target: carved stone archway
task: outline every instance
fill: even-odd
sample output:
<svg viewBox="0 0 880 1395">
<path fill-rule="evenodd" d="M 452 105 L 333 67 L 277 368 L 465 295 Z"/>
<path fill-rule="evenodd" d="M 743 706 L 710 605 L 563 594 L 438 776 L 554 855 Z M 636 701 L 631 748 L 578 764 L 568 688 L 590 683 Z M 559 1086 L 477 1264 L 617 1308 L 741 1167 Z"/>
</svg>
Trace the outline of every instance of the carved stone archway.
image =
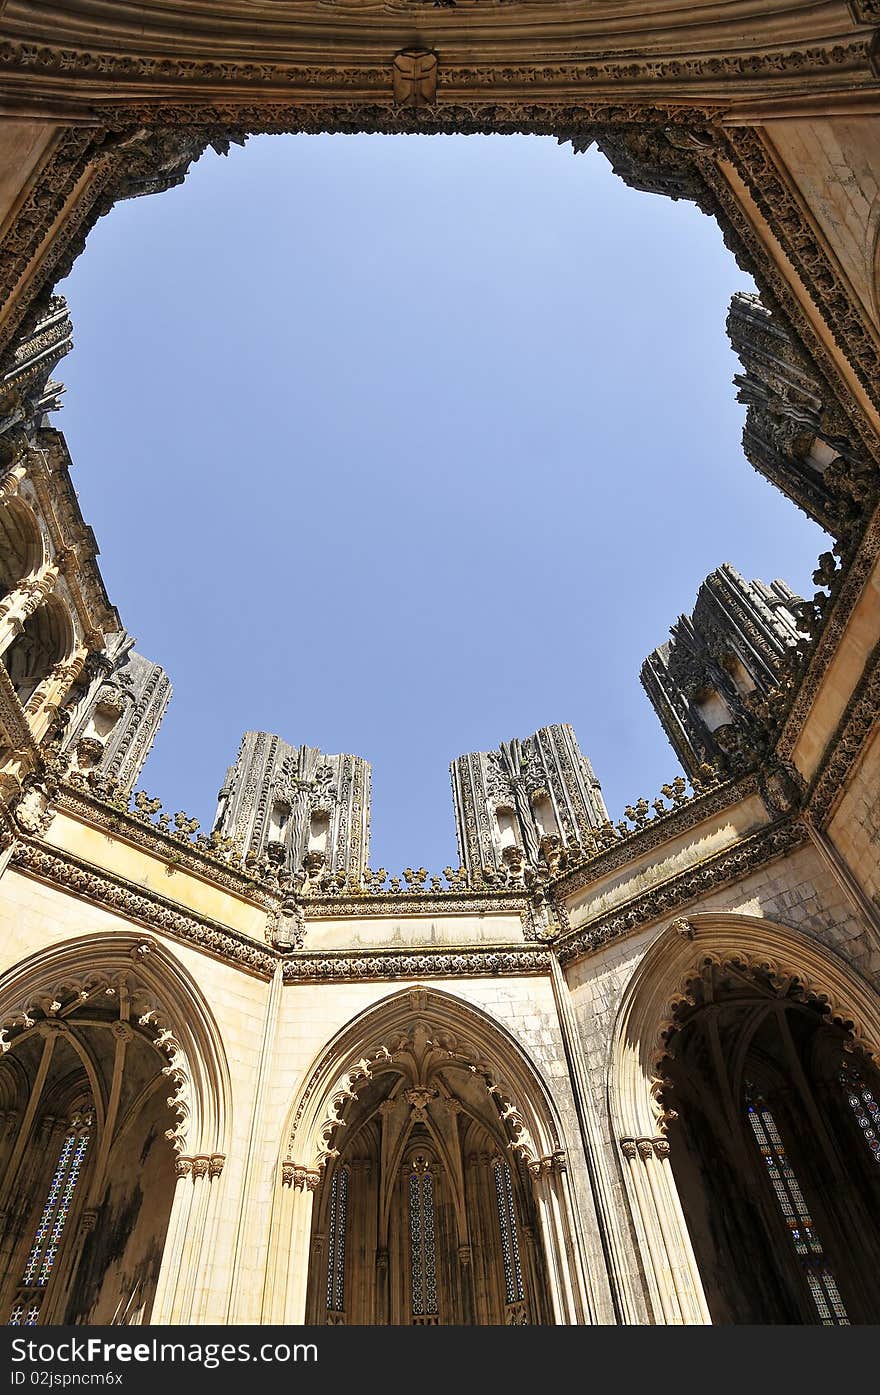
<svg viewBox="0 0 880 1395">
<path fill-rule="evenodd" d="M 217 1187 L 230 1137 L 231 1120 L 229 1075 L 219 1031 L 203 997 L 182 964 L 155 938 L 124 933 L 81 937 L 38 952 L 0 977 L 0 1049 L 4 1061 L 30 1053 L 34 1085 L 23 1098 L 16 1142 L 4 1172 L 11 1196 L 21 1191 L 32 1131 L 49 1107 L 65 1109 L 64 1079 L 81 1080 L 93 1119 L 94 1144 L 89 1161 L 84 1218 L 98 1224 L 108 1204 L 136 1216 L 151 1199 L 140 1192 L 140 1179 L 121 1158 L 137 1133 L 138 1109 L 150 1110 L 149 1138 L 164 1133 L 151 1171 L 152 1205 L 158 1229 L 149 1259 L 135 1265 L 134 1277 L 141 1290 L 121 1292 L 116 1306 L 99 1264 L 99 1240 L 83 1222 L 67 1263 L 65 1290 L 76 1322 L 76 1303 L 98 1304 L 99 1321 L 133 1321 L 145 1308 L 154 1323 L 190 1316 L 195 1292 L 193 1273 L 208 1263 L 216 1223 Z M 24 1236 L 7 1255 L 9 1266 L 19 1263 Z M 122 1196 L 113 1203 L 113 1189 L 134 1188 L 132 1202 Z M 49 1070 L 55 1057 L 63 1073 L 56 1088 Z M 43 1081 L 55 1092 L 47 1102 Z"/>
<path fill-rule="evenodd" d="M 680 1007 L 689 1001 L 689 987 L 702 965 L 731 962 L 786 984 L 795 983 L 800 996 L 822 1007 L 829 1021 L 835 1022 L 872 1061 L 880 1061 L 880 1000 L 875 989 L 843 960 L 803 933 L 770 921 L 735 914 L 697 913 L 667 925 L 644 956 L 623 995 L 612 1036 L 608 1098 L 612 1135 L 617 1141 L 633 1221 L 644 1262 L 650 1297 L 659 1322 L 707 1322 L 711 1320 L 699 1268 L 672 1173 L 664 1098 L 663 1056 Z M 676 1281 L 672 1290 L 662 1279 L 670 1271 Z"/>
<path fill-rule="evenodd" d="M 305 1315 L 313 1200 L 326 1170 L 340 1154 L 344 1136 L 361 1128 L 366 1121 L 358 1116 L 359 1096 L 370 1102 L 366 1115 L 386 1119 L 385 1144 L 390 1173 L 413 1145 L 413 1124 L 419 1125 L 427 1146 L 439 1154 L 451 1175 L 459 1168 L 458 1130 L 471 1119 L 482 1127 L 496 1155 L 511 1163 L 531 1189 L 541 1252 L 536 1271 L 546 1273 L 553 1322 L 590 1322 L 594 1304 L 580 1250 L 566 1170 L 566 1142 L 547 1086 L 520 1046 L 484 1012 L 447 993 L 417 986 L 386 999 L 362 1015 L 340 1033 L 311 1071 L 293 1107 L 278 1168 L 263 1316 L 266 1321 L 302 1321 Z M 459 1245 L 466 1250 L 463 1193 L 460 1188 L 454 1202 L 459 1208 Z"/>
</svg>

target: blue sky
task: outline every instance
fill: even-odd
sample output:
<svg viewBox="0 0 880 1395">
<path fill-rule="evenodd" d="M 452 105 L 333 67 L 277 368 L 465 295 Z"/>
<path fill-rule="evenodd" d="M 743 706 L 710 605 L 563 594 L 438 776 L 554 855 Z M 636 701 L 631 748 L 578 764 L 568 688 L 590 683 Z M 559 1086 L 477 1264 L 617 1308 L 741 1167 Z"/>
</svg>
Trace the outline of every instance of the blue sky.
<svg viewBox="0 0 880 1395">
<path fill-rule="evenodd" d="M 97 534 L 106 586 L 142 652 L 167 667 L 175 695 L 140 785 L 209 825 L 222 779 L 248 727 L 373 762 L 372 866 L 439 868 L 456 860 L 448 761 L 556 721 L 571 721 L 600 778 L 613 817 L 638 796 L 652 798 L 679 767 L 638 681 L 639 666 L 719 562 L 805 591 L 824 535 L 746 463 L 724 322 L 731 293 L 752 287 L 723 245 L 718 227 L 690 205 L 628 190 L 596 151 L 583 156 L 542 137 L 257 137 L 222 160 L 209 151 L 176 191 L 120 204 L 98 224 L 63 290 L 72 309 L 76 347 L 60 368 L 68 388 L 57 424 L 68 436 L 83 513 Z"/>
</svg>

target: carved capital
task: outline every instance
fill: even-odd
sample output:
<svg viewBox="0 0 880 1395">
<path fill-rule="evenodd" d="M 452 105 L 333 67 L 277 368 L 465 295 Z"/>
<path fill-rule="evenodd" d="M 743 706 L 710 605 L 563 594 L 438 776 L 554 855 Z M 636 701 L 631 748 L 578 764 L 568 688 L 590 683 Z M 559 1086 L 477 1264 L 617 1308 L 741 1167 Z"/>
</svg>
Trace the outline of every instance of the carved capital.
<svg viewBox="0 0 880 1395">
<path fill-rule="evenodd" d="M 208 1171 L 209 1179 L 213 1180 L 221 1175 L 225 1161 L 225 1155 L 219 1154 L 214 1154 L 210 1156 L 208 1164 Z"/>
<path fill-rule="evenodd" d="M 621 1151 L 627 1159 L 633 1159 L 638 1155 L 645 1163 L 654 1157 L 665 1159 L 669 1154 L 669 1144 L 666 1139 L 655 1137 L 651 1138 L 643 1137 L 641 1138 L 629 1138 L 620 1140 Z"/>
</svg>

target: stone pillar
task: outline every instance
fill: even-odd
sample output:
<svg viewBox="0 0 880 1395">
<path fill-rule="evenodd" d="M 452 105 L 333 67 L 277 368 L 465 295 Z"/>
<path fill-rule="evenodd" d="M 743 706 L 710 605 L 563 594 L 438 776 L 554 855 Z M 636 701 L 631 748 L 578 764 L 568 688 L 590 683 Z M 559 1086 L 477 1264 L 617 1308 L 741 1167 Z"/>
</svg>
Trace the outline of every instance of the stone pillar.
<svg viewBox="0 0 880 1395">
<path fill-rule="evenodd" d="M 586 1283 L 581 1269 L 579 1249 L 571 1232 L 571 1207 L 564 1153 L 559 1152 L 528 1163 L 545 1253 L 548 1283 L 554 1321 L 559 1325 L 579 1324 L 590 1321 L 588 1305 L 585 1299 Z"/>
<path fill-rule="evenodd" d="M 196 1195 L 193 1211 L 192 1225 L 195 1241 L 191 1279 L 184 1309 L 186 1316 L 181 1315 L 181 1320 L 196 1323 L 202 1321 L 208 1298 L 211 1264 L 215 1249 L 215 1241 L 220 1192 L 218 1180 L 222 1174 L 225 1157 L 219 1154 L 194 1158 L 192 1172 Z"/>
<path fill-rule="evenodd" d="M 664 1137 L 620 1139 L 621 1150 L 625 1159 L 627 1186 L 655 1323 L 675 1325 L 710 1323 L 711 1319 L 669 1160 L 669 1143 Z"/>
<path fill-rule="evenodd" d="M 305 1323 L 311 1241 L 311 1230 L 314 1195 L 320 1181 L 321 1173 L 287 1159 L 281 1166 L 280 1194 L 273 1212 L 273 1226 L 277 1231 L 264 1302 L 264 1321 L 282 1324 L 301 1324 Z"/>
<path fill-rule="evenodd" d="M 312 1216 L 315 1193 L 319 1184 L 321 1174 L 316 1170 L 300 1167 L 295 1169 L 293 1181 L 294 1203 L 291 1234 L 288 1301 L 286 1307 L 285 1322 L 295 1324 L 305 1323 L 309 1267 Z"/>
<path fill-rule="evenodd" d="M 222 1154 L 177 1158 L 175 1165 L 177 1182 L 151 1318 L 152 1324 L 185 1323 L 196 1320 L 204 1305 L 206 1285 L 203 1276 L 211 1261 L 217 1202 L 212 1199 L 213 1184 L 221 1175 L 224 1159 Z"/>
</svg>

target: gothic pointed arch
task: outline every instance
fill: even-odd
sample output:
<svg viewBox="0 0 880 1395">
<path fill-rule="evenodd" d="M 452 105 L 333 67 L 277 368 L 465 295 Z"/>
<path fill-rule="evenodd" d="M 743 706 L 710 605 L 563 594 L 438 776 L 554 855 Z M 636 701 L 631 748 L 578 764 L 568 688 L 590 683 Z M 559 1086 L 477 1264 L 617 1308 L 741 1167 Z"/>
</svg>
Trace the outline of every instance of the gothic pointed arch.
<svg viewBox="0 0 880 1395">
<path fill-rule="evenodd" d="M 415 986 L 383 999 L 344 1028 L 314 1064 L 291 1110 L 279 1162 L 266 1312 L 279 1320 L 295 1320 L 297 1300 L 308 1321 L 383 1324 L 511 1324 L 585 1320 L 584 1277 L 576 1271 L 567 1294 L 557 1293 L 550 1277 L 571 1265 L 577 1246 L 565 1168 L 565 1141 L 549 1088 L 520 1045 L 484 1011 L 444 991 Z"/>
<path fill-rule="evenodd" d="M 225 1154 L 228 1149 L 231 1120 L 231 1090 L 228 1065 L 219 1027 L 195 980 L 176 956 L 160 941 L 149 935 L 135 932 L 81 936 L 37 951 L 0 976 L 0 1054 L 8 1050 L 17 1029 L 35 1013 L 52 1019 L 62 992 L 90 997 L 99 991 L 118 993 L 118 984 L 128 981 L 137 987 L 140 1025 L 151 1034 L 167 1062 L 169 1090 L 174 1096 L 178 1123 L 173 1140 L 176 1152 L 197 1155 Z"/>
<path fill-rule="evenodd" d="M 18 1326 L 50 1322 L 137 1324 L 161 1318 L 156 1304 L 169 1268 L 176 1273 L 174 1209 L 193 1204 L 178 1182 L 219 1175 L 230 1124 L 228 1074 L 218 1033 L 203 998 L 187 972 L 160 942 L 139 934 L 89 935 L 40 951 L 0 977 L 0 1094 L 9 1126 L 0 1132 L 0 1320 Z"/>
<path fill-rule="evenodd" d="M 357 1017 L 338 1034 L 314 1064 L 292 1108 L 287 1136 L 287 1156 L 303 1160 L 310 1167 L 319 1168 L 325 1164 L 345 1102 L 359 1082 L 370 1077 L 374 1064 L 386 1061 L 389 1041 L 397 1042 L 399 1054 L 408 1050 L 407 1030 L 417 1023 L 429 1023 L 435 1031 L 439 1049 L 479 1077 L 487 1093 L 497 1102 L 512 1148 L 527 1164 L 552 1155 L 561 1149 L 561 1128 L 549 1088 L 519 1043 L 500 1024 L 479 1007 L 436 988 L 415 987 L 392 994 Z"/>
<path fill-rule="evenodd" d="M 746 916 L 702 913 L 671 923 L 648 951 L 623 996 L 612 1041 L 609 1105 L 635 1226 L 659 1300 L 661 1272 L 677 1266 L 686 1299 L 712 1321 L 841 1324 L 875 1320 L 880 1309 L 878 1228 L 880 1193 L 877 1140 L 880 1045 L 880 999 L 872 985 L 844 960 L 814 939 L 784 926 Z"/>
</svg>

